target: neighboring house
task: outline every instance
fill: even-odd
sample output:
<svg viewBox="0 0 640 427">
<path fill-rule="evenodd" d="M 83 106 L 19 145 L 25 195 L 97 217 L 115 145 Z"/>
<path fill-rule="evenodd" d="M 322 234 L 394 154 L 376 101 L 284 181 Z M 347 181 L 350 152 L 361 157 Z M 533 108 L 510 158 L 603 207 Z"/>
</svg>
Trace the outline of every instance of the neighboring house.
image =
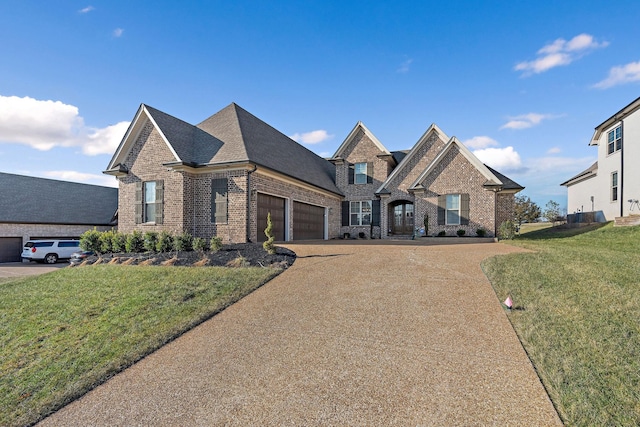
<svg viewBox="0 0 640 427">
<path fill-rule="evenodd" d="M 455 138 L 449 138 L 433 124 L 411 151 L 389 152 L 362 123 L 358 123 L 331 159 L 323 159 L 233 103 L 196 126 L 194 126 L 142 103 L 105 173 L 119 177 L 119 230 L 187 232 L 195 236 L 207 238 L 218 235 L 226 242 L 264 241 L 267 212 L 271 213 L 276 241 L 337 238 L 345 235 L 384 238 L 392 236 L 413 236 L 416 226 L 421 226 L 426 212 L 429 216 L 429 234 L 444 230 L 451 236 L 460 228 L 473 236 L 479 227 L 493 235 L 498 224 L 512 215 L 514 196 L 522 187 L 483 164 Z"/>
<path fill-rule="evenodd" d="M 108 230 L 116 226 L 116 217 L 118 201 L 118 190 L 114 188 L 3 173 L 0 174 L 0 262 L 20 262 L 23 244 L 29 240 L 57 238 L 78 238 L 84 232 L 95 227 L 99 230 Z"/>
<path fill-rule="evenodd" d="M 596 127 L 589 146 L 598 146 L 597 161 L 587 169 L 561 184 L 568 189 L 568 214 L 587 212 L 594 212 L 595 220 L 612 220 L 640 213 L 640 206 L 637 201 L 640 197 L 640 169 L 634 162 L 640 158 L 640 97 L 632 102 Z"/>
</svg>

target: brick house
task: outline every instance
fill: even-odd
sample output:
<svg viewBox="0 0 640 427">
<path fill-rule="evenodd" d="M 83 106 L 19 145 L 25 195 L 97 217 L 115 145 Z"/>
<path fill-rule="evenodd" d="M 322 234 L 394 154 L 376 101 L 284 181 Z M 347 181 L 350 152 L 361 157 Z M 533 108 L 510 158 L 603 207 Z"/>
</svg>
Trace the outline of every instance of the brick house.
<svg viewBox="0 0 640 427">
<path fill-rule="evenodd" d="M 0 262 L 20 262 L 23 245 L 29 240 L 48 239 L 78 239 L 81 234 L 94 228 L 104 231 L 117 227 L 118 190 L 114 188 L 4 173 L 0 173 L 0 187 L 2 196 L 0 198 Z"/>
<path fill-rule="evenodd" d="M 226 242 L 264 241 L 267 212 L 271 213 L 276 241 L 337 238 L 345 235 L 381 238 L 413 235 L 416 225 L 421 225 L 426 213 L 429 218 L 429 235 L 441 230 L 453 235 L 461 227 L 474 236 L 477 228 L 485 228 L 490 236 L 501 221 L 511 217 L 514 194 L 524 188 L 484 165 L 455 138 L 449 138 L 433 124 L 410 151 L 389 152 L 362 123 L 358 123 L 330 160 L 323 159 L 233 103 L 222 110 L 194 126 L 142 103 L 105 173 L 119 178 L 119 230 L 186 232 L 204 238 L 219 236 Z"/>
</svg>

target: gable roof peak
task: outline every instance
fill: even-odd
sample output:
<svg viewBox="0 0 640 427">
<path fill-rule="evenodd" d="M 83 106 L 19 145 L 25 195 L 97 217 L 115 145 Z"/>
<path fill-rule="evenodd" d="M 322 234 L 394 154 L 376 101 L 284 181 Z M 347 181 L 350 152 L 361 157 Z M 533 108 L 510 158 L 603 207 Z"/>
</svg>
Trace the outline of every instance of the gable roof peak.
<svg viewBox="0 0 640 427">
<path fill-rule="evenodd" d="M 366 126 L 362 121 L 358 121 L 354 127 L 337 150 L 332 157 L 333 159 L 340 158 L 343 153 L 347 147 L 352 141 L 356 136 L 359 130 L 362 130 L 366 136 L 370 139 L 383 154 L 391 154 L 378 139 Z"/>
</svg>

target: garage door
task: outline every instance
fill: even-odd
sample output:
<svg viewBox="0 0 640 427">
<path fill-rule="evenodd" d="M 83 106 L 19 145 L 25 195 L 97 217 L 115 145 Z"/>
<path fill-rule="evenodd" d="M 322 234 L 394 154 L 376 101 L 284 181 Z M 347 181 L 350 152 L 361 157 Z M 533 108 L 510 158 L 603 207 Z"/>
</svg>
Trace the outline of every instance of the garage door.
<svg viewBox="0 0 640 427">
<path fill-rule="evenodd" d="M 294 201 L 293 208 L 293 240 L 324 239 L 324 214 L 325 208 Z"/>
<path fill-rule="evenodd" d="M 0 237 L 0 263 L 13 262 L 17 262 L 21 261 L 22 243 L 22 237 Z"/>
<path fill-rule="evenodd" d="M 258 193 L 257 224 L 257 237 L 259 242 L 263 242 L 266 241 L 266 235 L 263 233 L 267 226 L 267 214 L 271 212 L 271 219 L 273 227 L 273 233 L 276 241 L 285 241 L 285 199 L 269 195 Z"/>
</svg>

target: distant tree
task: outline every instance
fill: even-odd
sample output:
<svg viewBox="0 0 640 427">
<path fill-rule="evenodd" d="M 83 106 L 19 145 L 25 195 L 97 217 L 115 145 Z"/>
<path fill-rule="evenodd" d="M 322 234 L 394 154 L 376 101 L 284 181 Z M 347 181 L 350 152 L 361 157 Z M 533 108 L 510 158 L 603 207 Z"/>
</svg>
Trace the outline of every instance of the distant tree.
<svg viewBox="0 0 640 427">
<path fill-rule="evenodd" d="M 524 222 L 535 222 L 541 215 L 541 211 L 539 207 L 535 202 L 531 201 L 529 197 L 522 195 L 524 196 L 516 196 L 514 206 L 514 218 L 519 227 Z"/>
<path fill-rule="evenodd" d="M 544 216 L 545 219 L 550 222 L 555 223 L 560 216 L 560 208 L 558 203 L 552 200 L 550 200 L 546 205 L 545 207 Z"/>
</svg>

